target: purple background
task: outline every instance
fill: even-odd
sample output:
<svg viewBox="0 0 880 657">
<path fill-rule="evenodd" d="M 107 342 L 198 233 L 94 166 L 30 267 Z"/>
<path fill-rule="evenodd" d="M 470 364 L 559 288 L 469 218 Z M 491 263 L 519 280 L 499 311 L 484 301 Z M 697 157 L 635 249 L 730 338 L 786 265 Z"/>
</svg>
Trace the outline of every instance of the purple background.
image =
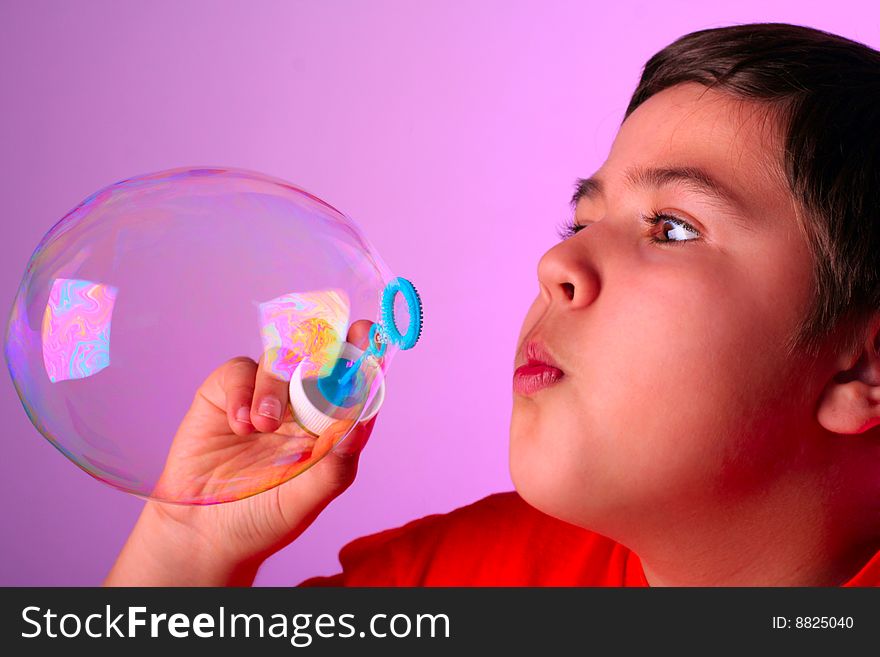
<svg viewBox="0 0 880 657">
<path fill-rule="evenodd" d="M 880 47 L 880 14 L 871 2 L 837 2 L 825 7 L 804 7 L 802 2 L 738 2 L 722 9 L 679 2 L 206 2 L 0 2 L 0 197 L 4 199 L 0 295 L 3 323 L 30 254 L 44 233 L 73 206 L 103 186 L 129 176 L 184 165 L 227 165 L 259 171 L 294 182 L 340 208 L 359 223 L 393 271 L 417 284 L 426 307 L 426 326 L 419 347 L 395 360 L 385 405 L 352 487 L 330 505 L 306 534 L 267 562 L 256 580 L 259 585 L 292 585 L 311 575 L 338 573 L 337 551 L 349 540 L 431 513 L 444 512 L 497 491 L 512 489 L 506 459 L 515 343 L 525 312 L 537 292 L 536 269 L 539 256 L 556 241 L 556 228 L 567 216 L 573 179 L 593 172 L 603 162 L 643 64 L 653 53 L 688 31 L 737 23 L 779 21 L 815 26 Z M 3 457 L 0 461 L 0 585 L 88 585 L 102 582 L 143 503 L 96 482 L 70 463 L 33 429 L 5 372 L 0 377 Z"/>
</svg>

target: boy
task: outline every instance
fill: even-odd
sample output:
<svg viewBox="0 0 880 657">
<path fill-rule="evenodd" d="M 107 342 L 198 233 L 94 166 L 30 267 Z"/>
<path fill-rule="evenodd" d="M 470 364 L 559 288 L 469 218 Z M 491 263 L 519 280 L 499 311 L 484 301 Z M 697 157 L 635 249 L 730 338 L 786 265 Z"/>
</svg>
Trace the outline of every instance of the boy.
<svg viewBox="0 0 880 657">
<path fill-rule="evenodd" d="M 539 293 L 526 317 L 517 344 L 509 464 L 516 492 L 494 494 L 465 507 L 355 540 L 340 550 L 341 574 L 304 581 L 308 585 L 740 585 L 851 586 L 880 584 L 880 235 L 880 102 L 880 54 L 863 45 L 813 29 L 783 24 L 754 24 L 699 31 L 683 37 L 649 59 L 605 164 L 590 178 L 579 182 L 574 199 L 574 221 L 538 264 Z M 259 496 L 220 506 L 186 508 L 149 502 L 107 580 L 107 584 L 251 584 L 261 561 L 296 538 L 332 499 L 350 485 L 375 418 L 302 475 Z M 278 430 L 286 407 L 285 384 L 269 377 L 250 359 L 233 359 L 208 377 L 175 438 L 198 441 L 222 431 L 243 435 Z M 354 323 L 348 340 L 364 344 L 367 322 Z"/>
</svg>

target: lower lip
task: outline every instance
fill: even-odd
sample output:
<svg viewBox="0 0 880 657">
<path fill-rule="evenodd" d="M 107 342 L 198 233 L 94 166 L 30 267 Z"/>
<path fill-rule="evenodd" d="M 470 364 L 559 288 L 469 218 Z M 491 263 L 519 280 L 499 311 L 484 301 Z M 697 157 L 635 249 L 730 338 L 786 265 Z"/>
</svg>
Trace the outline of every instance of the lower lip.
<svg viewBox="0 0 880 657">
<path fill-rule="evenodd" d="M 521 366 L 514 372 L 513 383 L 514 392 L 523 395 L 530 395 L 559 381 L 563 376 L 563 372 L 557 368 L 542 364 L 534 363 Z"/>
</svg>

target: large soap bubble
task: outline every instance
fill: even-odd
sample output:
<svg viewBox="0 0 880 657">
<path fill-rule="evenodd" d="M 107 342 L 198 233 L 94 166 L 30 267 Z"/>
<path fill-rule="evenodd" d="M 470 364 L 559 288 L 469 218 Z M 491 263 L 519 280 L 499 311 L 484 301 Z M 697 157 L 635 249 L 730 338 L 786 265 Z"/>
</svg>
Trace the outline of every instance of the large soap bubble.
<svg viewBox="0 0 880 657">
<path fill-rule="evenodd" d="M 421 307 L 417 292 L 406 279 L 395 277 L 353 221 L 322 200 L 286 182 L 241 169 L 175 169 L 121 181 L 89 197 L 49 230 L 31 257 L 12 307 L 6 334 L 6 359 L 17 391 L 33 424 L 54 446 L 85 471 L 108 484 L 143 497 L 183 503 L 206 504 L 242 499 L 275 486 L 306 470 L 377 411 L 385 393 L 385 374 L 396 352 L 413 347 L 421 332 Z M 290 383 L 290 402 L 281 428 L 273 434 L 221 435 L 197 444 L 175 435 L 202 381 L 223 363 L 236 356 L 250 356 L 276 377 Z M 347 341 L 354 321 L 369 320 L 369 339 L 360 347 Z"/>
</svg>

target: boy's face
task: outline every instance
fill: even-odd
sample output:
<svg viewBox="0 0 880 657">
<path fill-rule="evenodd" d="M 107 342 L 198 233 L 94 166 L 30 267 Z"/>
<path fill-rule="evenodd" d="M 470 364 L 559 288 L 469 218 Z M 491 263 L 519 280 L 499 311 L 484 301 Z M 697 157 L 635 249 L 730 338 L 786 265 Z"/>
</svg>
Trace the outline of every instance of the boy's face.
<svg viewBox="0 0 880 657">
<path fill-rule="evenodd" d="M 784 350 L 811 298 L 811 258 L 781 171 L 781 143 L 774 120 L 757 106 L 692 83 L 672 87 L 648 99 L 622 124 L 606 161 L 596 173 L 605 191 L 579 199 L 574 221 L 589 226 L 545 252 L 538 265 L 539 293 L 526 316 L 517 345 L 538 338 L 565 372 L 560 381 L 529 395 L 515 394 L 511 422 L 510 473 L 521 496 L 546 513 L 612 536 L 624 537 L 649 528 L 659 517 L 698 519 L 702 513 L 758 493 L 787 471 L 816 424 L 811 403 L 825 382 L 822 372 L 799 357 L 789 357 Z M 633 167 L 699 167 L 733 193 L 739 205 L 726 205 L 681 183 L 627 187 L 626 172 Z M 663 211 L 689 223 L 698 233 L 664 219 L 650 227 L 641 216 Z M 518 351 L 514 368 L 527 359 Z M 652 243 L 651 236 L 670 243 Z"/>
</svg>

